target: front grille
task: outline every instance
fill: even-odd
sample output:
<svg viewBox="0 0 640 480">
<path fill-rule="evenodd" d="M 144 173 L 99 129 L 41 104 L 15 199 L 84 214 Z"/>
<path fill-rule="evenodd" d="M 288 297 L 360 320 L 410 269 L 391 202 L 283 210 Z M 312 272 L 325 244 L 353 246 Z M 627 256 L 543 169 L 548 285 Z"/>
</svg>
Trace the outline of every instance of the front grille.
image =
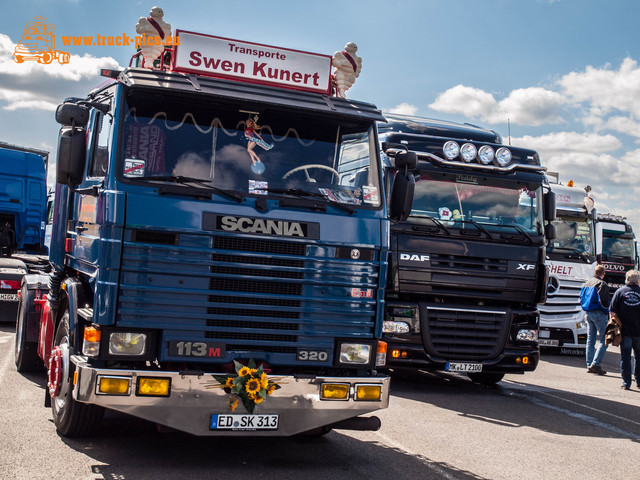
<svg viewBox="0 0 640 480">
<path fill-rule="evenodd" d="M 559 285 L 556 291 L 548 293 L 547 300 L 544 305 L 539 305 L 539 309 L 542 322 L 548 325 L 555 321 L 565 321 L 573 317 L 581 311 L 580 302 L 580 295 L 581 287 L 583 282 L 579 280 L 557 280 Z"/>
<path fill-rule="evenodd" d="M 168 342 L 173 341 L 214 341 L 225 345 L 226 356 L 212 361 L 227 362 L 237 358 L 263 359 L 274 365 L 297 365 L 296 353 L 299 348 L 312 348 L 325 350 L 329 353 L 326 365 L 331 365 L 336 338 L 372 339 L 375 332 L 379 267 L 374 261 L 336 258 L 336 246 L 322 244 L 248 238 L 208 232 L 204 234 L 177 233 L 177 245 L 129 241 L 124 242 L 118 304 L 118 325 L 129 327 L 140 327 L 162 330 L 162 348 L 159 360 L 203 361 L 202 358 L 176 358 L 168 355 Z M 373 292 L 370 296 L 362 297 L 352 294 L 352 290 Z M 125 232 L 125 238 L 132 238 L 130 232 Z"/>
<path fill-rule="evenodd" d="M 463 309 L 453 306 L 448 307 L 431 305 L 421 305 L 420 309 L 422 338 L 425 350 L 428 354 L 448 360 L 463 359 L 469 361 L 481 361 L 497 357 L 504 347 L 509 329 L 511 312 L 505 311 L 477 308 L 478 309 Z"/>
</svg>

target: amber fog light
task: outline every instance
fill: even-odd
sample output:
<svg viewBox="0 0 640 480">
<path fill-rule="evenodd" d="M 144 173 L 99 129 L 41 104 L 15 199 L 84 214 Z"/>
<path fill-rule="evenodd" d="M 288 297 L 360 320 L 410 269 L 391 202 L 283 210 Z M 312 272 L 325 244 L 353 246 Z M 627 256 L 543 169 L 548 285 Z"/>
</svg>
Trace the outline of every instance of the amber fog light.
<svg viewBox="0 0 640 480">
<path fill-rule="evenodd" d="M 170 395 L 170 390 L 171 380 L 167 378 L 161 378 L 153 377 L 149 378 L 141 377 L 138 380 L 136 394 L 140 396 L 163 396 L 165 397 Z"/>
<path fill-rule="evenodd" d="M 355 400 L 364 401 L 376 401 L 381 399 L 382 386 L 378 384 L 357 384 L 356 389 Z"/>
</svg>

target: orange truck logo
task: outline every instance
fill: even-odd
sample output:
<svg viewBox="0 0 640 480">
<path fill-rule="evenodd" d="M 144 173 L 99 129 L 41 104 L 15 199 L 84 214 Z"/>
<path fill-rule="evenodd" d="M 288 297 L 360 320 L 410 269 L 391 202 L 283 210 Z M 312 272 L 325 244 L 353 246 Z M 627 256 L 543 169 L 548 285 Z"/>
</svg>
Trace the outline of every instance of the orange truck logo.
<svg viewBox="0 0 640 480">
<path fill-rule="evenodd" d="M 25 61 L 36 61 L 42 64 L 50 64 L 53 60 L 57 60 L 61 64 L 67 64 L 70 60 L 70 54 L 62 51 L 56 50 L 55 45 L 54 25 L 45 21 L 47 18 L 37 17 L 32 21 L 26 23 L 22 37 L 15 47 L 13 58 L 15 62 L 22 63 Z"/>
</svg>

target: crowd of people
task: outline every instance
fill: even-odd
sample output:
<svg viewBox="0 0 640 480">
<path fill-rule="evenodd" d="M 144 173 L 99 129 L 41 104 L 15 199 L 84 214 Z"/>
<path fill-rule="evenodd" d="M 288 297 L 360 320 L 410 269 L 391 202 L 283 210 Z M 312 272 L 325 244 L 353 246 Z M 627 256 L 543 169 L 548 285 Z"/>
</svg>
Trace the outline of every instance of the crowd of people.
<svg viewBox="0 0 640 480">
<path fill-rule="evenodd" d="M 586 364 L 588 373 L 603 375 L 607 373 L 601 366 L 608 345 L 619 346 L 621 358 L 620 363 L 620 371 L 622 379 L 621 389 L 627 390 L 631 388 L 633 375 L 637 387 L 640 388 L 640 270 L 629 270 L 625 277 L 625 285 L 617 289 L 612 296 L 608 284 L 604 281 L 605 269 L 603 265 L 596 265 L 594 272 L 594 276 L 582 285 L 581 294 L 581 305 L 585 313 L 587 325 Z M 632 367 L 632 351 L 636 367 Z"/>
</svg>

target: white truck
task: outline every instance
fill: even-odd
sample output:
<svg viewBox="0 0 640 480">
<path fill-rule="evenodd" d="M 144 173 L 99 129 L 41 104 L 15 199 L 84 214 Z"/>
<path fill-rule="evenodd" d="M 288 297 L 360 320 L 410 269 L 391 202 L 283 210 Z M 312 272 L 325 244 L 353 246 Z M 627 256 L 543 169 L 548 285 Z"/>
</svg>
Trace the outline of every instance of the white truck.
<svg viewBox="0 0 640 480">
<path fill-rule="evenodd" d="M 540 316 L 539 345 L 544 349 L 552 349 L 568 354 L 582 354 L 586 345 L 587 327 L 579 300 L 581 285 L 592 276 L 595 262 L 595 217 L 594 202 L 590 193 L 591 187 L 584 188 L 573 186 L 573 182 L 563 185 L 552 182 L 558 178 L 548 173 L 549 187 L 556 195 L 557 219 L 553 222 L 556 226 L 558 236 L 547 246 L 546 263 L 549 268 L 549 280 L 546 303 L 539 305 Z"/>
</svg>

